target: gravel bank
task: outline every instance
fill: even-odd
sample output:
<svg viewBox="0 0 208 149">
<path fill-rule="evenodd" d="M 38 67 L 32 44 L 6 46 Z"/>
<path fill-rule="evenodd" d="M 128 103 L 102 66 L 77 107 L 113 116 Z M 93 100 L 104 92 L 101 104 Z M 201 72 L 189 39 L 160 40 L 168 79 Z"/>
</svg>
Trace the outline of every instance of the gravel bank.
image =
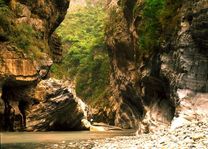
<svg viewBox="0 0 208 149">
<path fill-rule="evenodd" d="M 208 147 L 208 121 L 206 122 L 194 122 L 172 131 L 170 130 L 161 130 L 154 133 L 139 135 L 141 136 L 125 137 L 119 137 L 108 139 L 103 140 L 98 143 L 95 143 L 93 148 L 96 149 L 107 149 L 105 148 L 114 149 L 124 149 L 128 148 L 155 149 L 161 148 L 166 149 L 176 149 L 180 148 L 187 149 L 207 149 Z"/>
</svg>

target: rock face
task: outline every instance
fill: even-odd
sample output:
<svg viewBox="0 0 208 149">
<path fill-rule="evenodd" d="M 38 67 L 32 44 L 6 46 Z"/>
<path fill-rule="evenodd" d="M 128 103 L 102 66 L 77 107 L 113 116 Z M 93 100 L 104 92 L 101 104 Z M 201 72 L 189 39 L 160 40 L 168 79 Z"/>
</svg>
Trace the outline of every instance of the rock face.
<svg viewBox="0 0 208 149">
<path fill-rule="evenodd" d="M 208 49 L 207 29 L 208 21 L 207 23 L 208 0 L 194 1 L 185 1 L 176 7 L 173 15 L 168 19 L 172 20 L 175 19 L 175 26 L 171 29 L 176 31 L 171 35 L 171 38 L 166 38 L 160 45 L 159 49 L 147 52 L 142 52 L 138 45 L 140 38 L 140 29 L 143 23 L 142 12 L 146 2 L 142 0 L 114 0 L 109 2 L 110 20 L 108 24 L 106 35 L 106 40 L 111 60 L 112 73 L 111 80 L 111 84 L 113 87 L 113 95 L 111 101 L 115 115 L 115 124 L 124 128 L 139 127 L 141 131 L 148 132 L 158 127 L 170 125 L 173 118 L 173 127 L 177 127 L 179 120 L 180 125 L 184 122 L 207 117 L 208 107 L 207 103 L 208 101 Z M 160 34 L 167 37 L 168 30 L 163 29 Z M 170 0 L 166 7 L 171 6 L 172 1 Z M 162 37 L 156 37 L 159 39 Z"/>
<path fill-rule="evenodd" d="M 33 91 L 38 81 L 47 77 L 48 71 L 53 62 L 50 57 L 53 56 L 51 50 L 54 47 L 50 47 L 48 41 L 51 41 L 54 36 L 52 36 L 54 31 L 63 20 L 68 8 L 69 2 L 68 0 L 63 0 L 59 1 L 53 0 L 48 0 L 44 1 L 40 0 L 31 1 L 21 0 L 2 0 L 0 3 L 0 52 L 0 115 L 0 130 L 23 130 L 26 124 L 26 113 L 25 109 L 33 98 L 34 98 Z"/>
<path fill-rule="evenodd" d="M 52 131 L 75 130 L 86 129 L 82 122 L 83 119 L 87 119 L 87 115 L 88 107 L 78 98 L 74 96 L 73 95 L 70 90 L 67 83 L 64 83 L 60 81 L 52 79 L 48 79 L 50 80 L 44 80 L 39 83 L 35 90 L 35 98 L 33 99 L 33 103 L 27 110 L 26 117 L 26 130 L 31 131 Z"/>
<path fill-rule="evenodd" d="M 136 90 L 135 84 L 137 77 L 137 73 L 135 64 L 134 51 L 134 45 L 132 36 L 130 32 L 129 27 L 128 20 L 125 18 L 123 10 L 117 5 L 117 1 L 113 1 L 109 4 L 109 8 L 112 13 L 109 24 L 107 31 L 107 42 L 110 56 L 111 60 L 112 73 L 111 80 L 111 86 L 113 86 L 114 90 L 112 94 L 115 96 L 110 99 L 113 104 L 113 111 L 115 111 L 115 125 L 125 128 L 132 128 L 137 126 L 137 121 L 141 120 L 144 114 L 144 108 L 141 102 L 141 98 Z M 128 3 L 134 3 L 137 1 L 128 1 Z"/>
<path fill-rule="evenodd" d="M 208 54 L 207 47 L 208 39 L 205 34 L 207 33 L 208 17 L 208 1 L 203 0 L 193 3 L 186 3 L 181 10 L 183 20 L 180 25 L 180 29 L 176 38 L 175 44 L 175 48 L 174 52 L 168 55 L 167 59 L 162 56 L 161 55 L 162 59 L 165 59 L 162 66 L 162 71 L 167 75 L 167 71 L 164 69 L 165 65 L 173 66 L 169 68 L 174 70 L 174 76 L 170 77 L 170 80 L 174 80 L 170 86 L 175 87 L 175 93 L 177 97 L 179 104 L 176 108 L 176 116 L 174 119 L 173 126 L 178 119 L 183 119 L 183 121 L 200 120 L 205 119 L 208 115 L 208 109 L 207 111 L 208 103 Z M 170 65 L 171 61 L 176 66 Z M 172 57 L 172 61 L 167 60 Z M 192 8 L 189 10 L 187 9 Z"/>
<path fill-rule="evenodd" d="M 52 56 L 53 62 L 58 63 L 60 63 L 62 59 L 62 55 L 63 49 L 62 45 L 61 40 L 58 36 L 58 35 L 54 33 L 51 37 L 49 41 L 50 47 L 52 52 Z"/>
</svg>

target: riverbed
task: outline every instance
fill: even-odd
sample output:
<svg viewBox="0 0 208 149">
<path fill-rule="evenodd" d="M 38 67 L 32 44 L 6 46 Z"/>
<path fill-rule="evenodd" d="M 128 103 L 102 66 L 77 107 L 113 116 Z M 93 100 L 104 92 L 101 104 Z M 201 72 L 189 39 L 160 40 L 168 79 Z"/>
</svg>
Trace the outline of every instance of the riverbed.
<svg viewBox="0 0 208 149">
<path fill-rule="evenodd" d="M 2 149 L 208 149 L 208 120 L 203 122 L 199 121 L 188 123 L 176 129 L 172 130 L 167 128 L 165 129 L 159 129 L 154 132 L 147 134 L 141 134 L 135 137 L 135 130 L 114 131 L 102 132 L 92 132 L 88 131 L 72 132 L 41 132 L 33 133 L 35 132 L 27 133 L 29 132 L 19 133 L 1 133 Z"/>
<path fill-rule="evenodd" d="M 124 131 L 119 131 L 99 132 L 82 131 L 64 132 L 11 132 L 1 133 L 1 149 L 40 149 L 44 148 L 48 149 L 63 148 L 92 148 L 96 142 L 96 141 L 100 141 L 105 139 L 108 138 L 112 138 L 120 136 L 134 136 L 135 132 L 135 130 L 122 130 Z"/>
</svg>

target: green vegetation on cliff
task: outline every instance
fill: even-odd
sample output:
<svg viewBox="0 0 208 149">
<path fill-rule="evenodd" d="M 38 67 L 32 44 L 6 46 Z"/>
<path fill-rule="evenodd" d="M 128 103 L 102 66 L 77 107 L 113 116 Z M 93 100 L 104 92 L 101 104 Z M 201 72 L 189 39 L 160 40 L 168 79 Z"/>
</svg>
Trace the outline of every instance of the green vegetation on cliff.
<svg viewBox="0 0 208 149">
<path fill-rule="evenodd" d="M 62 39 L 64 46 L 64 56 L 63 61 L 59 64 L 53 65 L 52 70 L 52 74 L 59 78 L 69 78 L 75 81 L 76 85 L 76 89 L 77 95 L 89 102 L 94 102 L 93 100 L 97 99 L 102 97 L 109 83 L 109 60 L 107 52 L 105 47 L 104 40 L 104 26 L 105 14 L 103 8 L 98 4 L 96 5 L 88 5 L 85 7 L 81 7 L 74 9 L 67 14 L 64 21 L 58 29 L 57 32 Z"/>
<path fill-rule="evenodd" d="M 12 31 L 11 25 L 12 27 L 11 22 L 11 21 L 13 17 L 13 15 L 14 15 L 6 4 L 5 1 L 0 0 L 0 39 L 3 41 L 8 40 L 8 36 L 7 38 L 8 34 Z"/>
<path fill-rule="evenodd" d="M 149 50 L 159 47 L 159 42 L 158 37 L 160 37 L 161 29 L 159 19 L 162 8 L 163 9 L 165 0 L 146 0 L 142 15 L 143 15 L 143 19 L 141 27 L 139 28 L 140 38 L 139 43 L 139 47 L 140 49 Z"/>
<path fill-rule="evenodd" d="M 9 43 L 9 45 L 12 45 L 16 49 L 20 51 L 22 51 L 29 56 L 35 58 L 42 58 L 43 53 L 41 52 L 48 52 L 48 49 L 43 38 L 43 34 L 35 30 L 32 26 L 27 23 L 23 21 L 18 22 L 16 16 L 17 15 L 13 9 L 4 1 L 1 0 L 0 3 L 0 41 Z"/>
<path fill-rule="evenodd" d="M 178 21 L 177 10 L 180 6 L 182 2 L 182 0 L 174 0 L 176 1 L 170 0 L 146 0 L 144 4 L 144 8 L 142 10 L 142 17 L 141 24 L 138 29 L 139 35 L 138 45 L 140 50 L 148 52 L 150 52 L 160 48 L 160 47 L 162 40 L 167 40 L 165 39 L 171 38 L 172 34 L 174 34 L 176 30 L 178 25 L 177 22 Z M 136 5 L 133 11 L 134 15 L 135 14 L 137 10 L 137 5 Z"/>
</svg>

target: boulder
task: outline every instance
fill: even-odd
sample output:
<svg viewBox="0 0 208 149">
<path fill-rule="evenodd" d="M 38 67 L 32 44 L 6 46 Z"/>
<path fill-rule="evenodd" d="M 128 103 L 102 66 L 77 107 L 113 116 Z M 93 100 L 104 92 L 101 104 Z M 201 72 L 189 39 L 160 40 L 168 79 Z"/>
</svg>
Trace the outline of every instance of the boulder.
<svg viewBox="0 0 208 149">
<path fill-rule="evenodd" d="M 99 132 L 111 131 L 115 131 L 122 130 L 122 128 L 110 125 L 103 123 L 102 122 L 98 123 L 94 122 L 90 127 L 90 131 Z"/>
<path fill-rule="evenodd" d="M 70 91 L 71 89 L 67 86 L 61 84 L 65 84 L 64 83 L 60 81 L 53 79 L 47 79 L 49 80 L 44 80 L 39 83 L 35 90 L 35 95 L 39 94 L 38 95 L 39 98 L 35 99 L 34 100 L 34 104 L 30 106 L 27 113 L 26 130 L 31 131 L 57 131 L 78 130 L 89 129 L 88 124 L 89 126 L 89 122 L 87 120 L 87 113 L 88 109 L 87 105 L 78 98 L 71 93 Z"/>
</svg>

